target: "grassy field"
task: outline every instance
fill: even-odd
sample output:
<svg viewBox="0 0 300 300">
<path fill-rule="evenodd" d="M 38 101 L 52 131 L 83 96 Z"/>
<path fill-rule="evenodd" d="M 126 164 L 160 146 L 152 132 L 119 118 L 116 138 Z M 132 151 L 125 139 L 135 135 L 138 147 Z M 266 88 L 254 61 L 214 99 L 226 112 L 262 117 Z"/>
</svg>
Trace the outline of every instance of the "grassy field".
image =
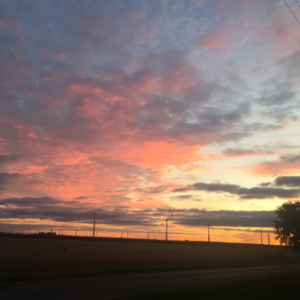
<svg viewBox="0 0 300 300">
<path fill-rule="evenodd" d="M 195 242 L 184 242 L 119 239 L 111 239 L 71 238 L 60 236 L 55 238 L 0 236 L 0 280 L 14 280 L 31 279 L 45 277 L 62 277 L 129 272 L 164 271 L 169 270 L 234 267 L 300 262 L 300 255 L 285 247 L 262 245 Z"/>
<path fill-rule="evenodd" d="M 299 291 L 300 273 L 298 272 L 292 273 L 269 276 L 270 277 L 232 283 L 228 283 L 212 287 L 167 292 L 153 293 L 146 295 L 123 298 L 119 298 L 117 299 L 132 300 L 166 300 L 164 299 L 181 300 L 185 299 L 194 300 L 207 300 L 216 299 L 241 300 L 239 299 L 248 300 L 263 300 L 270 299 L 275 300 L 284 299 L 287 297 L 290 299 L 299 299 Z"/>
</svg>

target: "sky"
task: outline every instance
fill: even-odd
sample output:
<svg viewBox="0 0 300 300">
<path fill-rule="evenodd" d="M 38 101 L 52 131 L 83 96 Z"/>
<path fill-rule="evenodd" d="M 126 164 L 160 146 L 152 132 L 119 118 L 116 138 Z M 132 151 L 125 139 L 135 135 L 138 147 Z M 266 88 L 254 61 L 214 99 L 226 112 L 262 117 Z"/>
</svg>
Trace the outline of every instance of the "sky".
<svg viewBox="0 0 300 300">
<path fill-rule="evenodd" d="M 149 1 L 135 0 L 117 1 L 69 0 L 29 1 L 0 0 L 0 231 L 27 232 L 29 224 L 32 232 L 65 229 L 64 233 L 92 235 L 93 213 L 96 213 L 97 235 L 116 237 L 129 230 L 131 237 L 164 238 L 165 220 L 169 217 L 169 239 L 207 240 L 207 224 L 211 226 L 211 239 L 217 241 L 260 242 L 260 230 L 271 232 L 275 209 L 286 201 L 297 201 L 300 197 L 300 104 L 300 26 L 283 0 L 184 0 L 180 1 L 154 0 Z M 300 21 L 300 6 L 296 1 L 288 0 L 289 5 Z"/>
</svg>

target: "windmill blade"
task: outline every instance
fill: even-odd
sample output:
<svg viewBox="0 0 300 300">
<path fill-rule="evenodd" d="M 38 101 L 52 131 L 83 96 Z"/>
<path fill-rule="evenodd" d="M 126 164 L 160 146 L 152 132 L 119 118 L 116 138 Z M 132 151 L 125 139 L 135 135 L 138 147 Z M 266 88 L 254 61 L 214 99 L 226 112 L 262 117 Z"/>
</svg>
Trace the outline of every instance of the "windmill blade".
<svg viewBox="0 0 300 300">
<path fill-rule="evenodd" d="M 171 218 L 172 214 L 168 216 L 166 220 L 167 221 Z"/>
</svg>

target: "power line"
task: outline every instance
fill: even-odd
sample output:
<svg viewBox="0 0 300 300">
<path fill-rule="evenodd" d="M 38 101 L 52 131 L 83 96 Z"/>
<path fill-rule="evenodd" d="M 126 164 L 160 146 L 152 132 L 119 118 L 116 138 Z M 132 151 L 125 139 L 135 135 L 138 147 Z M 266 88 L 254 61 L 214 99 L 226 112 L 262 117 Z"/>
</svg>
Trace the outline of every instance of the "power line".
<svg viewBox="0 0 300 300">
<path fill-rule="evenodd" d="M 300 22 L 296 16 L 291 8 L 286 1 L 287 0 L 284 0 L 285 3 L 295 18 L 299 25 L 300 25 Z M 300 8 L 300 6 L 298 2 L 297 0 L 296 1 L 298 4 Z"/>
<path fill-rule="evenodd" d="M 299 7 L 300 7 L 300 5 L 298 1 L 299 0 L 295 0 Z"/>
</svg>

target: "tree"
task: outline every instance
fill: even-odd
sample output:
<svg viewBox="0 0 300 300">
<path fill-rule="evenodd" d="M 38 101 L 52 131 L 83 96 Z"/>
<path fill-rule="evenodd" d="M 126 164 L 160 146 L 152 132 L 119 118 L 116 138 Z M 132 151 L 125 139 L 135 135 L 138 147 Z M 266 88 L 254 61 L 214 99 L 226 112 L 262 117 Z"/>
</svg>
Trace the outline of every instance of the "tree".
<svg viewBox="0 0 300 300">
<path fill-rule="evenodd" d="M 276 217 L 273 221 L 276 234 L 276 240 L 280 240 L 280 244 L 284 244 L 288 246 L 294 246 L 296 242 L 300 240 L 300 201 L 296 202 L 288 202 L 283 204 L 276 209 L 275 213 Z"/>
</svg>

